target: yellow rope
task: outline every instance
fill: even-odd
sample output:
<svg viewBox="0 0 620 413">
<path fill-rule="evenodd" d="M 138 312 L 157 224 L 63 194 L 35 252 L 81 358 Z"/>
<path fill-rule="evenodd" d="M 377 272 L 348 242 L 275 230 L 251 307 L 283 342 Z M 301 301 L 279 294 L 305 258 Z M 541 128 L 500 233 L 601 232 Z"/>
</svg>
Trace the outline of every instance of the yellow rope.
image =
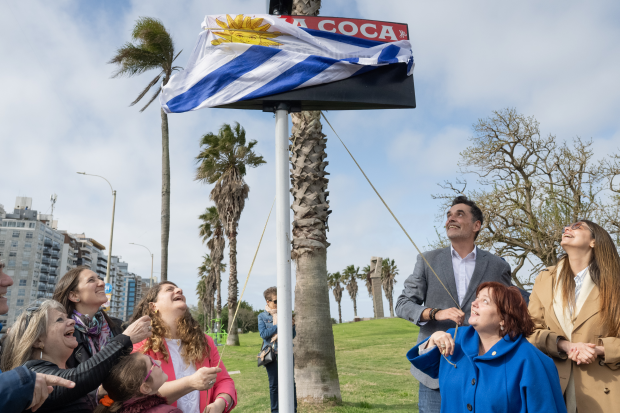
<svg viewBox="0 0 620 413">
<path fill-rule="evenodd" d="M 352 154 L 337 133 L 322 111 L 321 114 L 352 159 L 374 191 L 379 198 L 408 238 L 424 261 L 431 271 L 435 276 L 450 297 L 455 303 L 458 308 L 462 311 L 461 307 L 444 284 L 440 278 L 417 246 L 408 233 L 379 193 Z M 454 338 L 455 340 L 458 329 L 458 323 L 456 323 L 455 334 Z M 456 365 L 452 363 L 444 356 L 445 360 L 456 368 Z"/>
<path fill-rule="evenodd" d="M 232 322 L 229 323 L 229 328 L 228 335 L 230 335 L 240 307 L 239 304 L 241 302 L 249 280 L 251 272 L 257 256 L 262 240 L 274 206 L 275 202 L 275 197 L 268 215 L 268 217 L 263 230 L 256 250 L 247 276 L 245 282 L 241 295 L 237 304 L 237 308 L 233 317 Z M 228 344 L 225 344 L 223 348 L 218 361 L 214 367 L 218 367 L 223 356 L 224 351 Z"/>
</svg>

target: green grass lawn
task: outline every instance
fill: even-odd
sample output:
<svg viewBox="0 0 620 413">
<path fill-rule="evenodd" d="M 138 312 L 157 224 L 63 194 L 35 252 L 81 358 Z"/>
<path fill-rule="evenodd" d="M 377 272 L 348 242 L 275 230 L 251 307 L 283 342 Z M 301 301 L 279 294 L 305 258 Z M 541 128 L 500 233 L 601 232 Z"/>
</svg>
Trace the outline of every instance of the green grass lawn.
<svg viewBox="0 0 620 413">
<path fill-rule="evenodd" d="M 299 406 L 299 413 L 330 412 L 346 413 L 375 411 L 406 412 L 418 412 L 418 382 L 409 373 L 410 365 L 404 355 L 415 343 L 419 328 L 408 322 L 397 318 L 333 325 L 335 340 L 337 362 L 342 398 L 342 404 L 326 403 L 322 407 Z M 240 335 L 241 347 L 226 347 L 223 359 L 228 371 L 242 371 L 233 376 L 238 393 L 239 403 L 235 411 L 245 413 L 262 412 L 269 412 L 269 395 L 267 374 L 265 369 L 256 367 L 256 356 L 260 348 L 261 339 L 257 332 Z"/>
</svg>

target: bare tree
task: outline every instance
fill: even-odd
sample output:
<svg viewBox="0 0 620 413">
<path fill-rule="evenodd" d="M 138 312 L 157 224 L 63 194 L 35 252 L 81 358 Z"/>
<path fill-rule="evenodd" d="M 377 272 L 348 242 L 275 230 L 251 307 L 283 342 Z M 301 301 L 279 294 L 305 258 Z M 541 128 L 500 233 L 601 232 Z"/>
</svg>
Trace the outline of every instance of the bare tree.
<svg viewBox="0 0 620 413">
<path fill-rule="evenodd" d="M 536 119 L 517 113 L 515 109 L 504 109 L 485 119 L 480 119 L 474 126 L 474 136 L 470 139 L 471 145 L 461 152 L 460 170 L 462 174 L 475 174 L 479 188 L 466 192 L 467 181 L 447 182 L 440 186 L 449 192 L 432 197 L 443 201 L 441 220 L 448 204 L 456 194 L 465 194 L 479 205 L 484 214 L 484 223 L 480 234 L 476 241 L 479 246 L 511 261 L 513 265 L 512 278 L 520 288 L 532 286 L 535 276 L 543 267 L 555 265 L 561 252 L 560 241 L 564 226 L 580 219 L 591 219 L 609 227 L 613 221 L 613 216 L 604 218 L 609 199 L 603 195 L 604 188 L 602 184 L 606 176 L 603 163 L 594 159 L 591 140 L 583 140 L 578 137 L 571 142 L 559 142 L 555 135 L 542 136 Z M 526 276 L 518 273 L 528 261 L 532 269 Z M 440 242 L 445 242 L 445 236 L 438 232 Z"/>
</svg>

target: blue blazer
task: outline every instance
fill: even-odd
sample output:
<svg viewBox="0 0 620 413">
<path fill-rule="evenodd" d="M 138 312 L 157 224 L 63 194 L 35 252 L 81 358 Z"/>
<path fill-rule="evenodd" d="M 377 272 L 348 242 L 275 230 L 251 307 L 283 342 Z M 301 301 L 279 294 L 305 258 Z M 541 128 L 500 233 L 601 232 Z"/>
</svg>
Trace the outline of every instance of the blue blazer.
<svg viewBox="0 0 620 413">
<path fill-rule="evenodd" d="M 261 338 L 263 338 L 263 347 L 271 344 L 271 337 L 277 333 L 277 325 L 273 325 L 273 316 L 268 313 L 268 312 L 264 311 L 258 315 L 258 328 Z M 294 325 L 293 328 L 293 339 L 296 335 L 296 330 Z M 277 341 L 273 346 L 275 351 L 277 352 Z"/>
<path fill-rule="evenodd" d="M 36 378 L 36 373 L 23 366 L 21 366 L 4 373 L 0 372 L 0 412 L 20 412 L 29 407 L 32 402 Z M 0 330 L 3 328 L 0 323 Z"/>
<path fill-rule="evenodd" d="M 434 378 L 438 378 L 441 392 L 441 412 L 474 412 L 537 413 L 566 412 L 557 370 L 552 359 L 542 353 L 520 335 L 513 341 L 507 335 L 492 347 L 486 354 L 479 356 L 479 335 L 472 326 L 459 328 L 455 343 L 454 355 L 448 357 L 458 368 L 447 363 L 440 353 L 437 347 L 420 356 L 418 350 L 428 339 L 412 348 L 407 354 L 408 360 L 417 368 Z M 454 329 L 446 331 L 453 335 Z"/>
</svg>

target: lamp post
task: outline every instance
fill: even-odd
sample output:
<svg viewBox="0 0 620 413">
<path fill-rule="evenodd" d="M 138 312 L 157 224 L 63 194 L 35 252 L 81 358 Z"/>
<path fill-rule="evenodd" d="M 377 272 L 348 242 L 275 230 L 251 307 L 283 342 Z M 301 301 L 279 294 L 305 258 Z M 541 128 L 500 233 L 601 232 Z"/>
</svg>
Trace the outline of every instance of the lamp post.
<svg viewBox="0 0 620 413">
<path fill-rule="evenodd" d="M 153 260 L 154 254 L 152 253 L 151 252 L 149 248 L 143 245 L 135 243 L 131 243 L 129 244 L 140 246 L 145 248 L 150 253 L 151 257 L 151 273 L 149 287 L 152 287 L 153 285 Z"/>
<path fill-rule="evenodd" d="M 110 237 L 108 254 L 106 274 L 105 283 L 108 284 L 110 283 L 110 274 L 112 251 L 113 235 L 114 223 L 115 211 L 116 195 L 116 191 L 112 187 L 111 183 L 107 179 L 103 177 L 98 175 L 88 174 L 84 172 L 76 172 L 79 174 L 89 176 L 93 176 L 101 178 L 105 180 L 109 185 L 112 192 L 113 198 L 113 205 L 112 216 Z"/>
</svg>

